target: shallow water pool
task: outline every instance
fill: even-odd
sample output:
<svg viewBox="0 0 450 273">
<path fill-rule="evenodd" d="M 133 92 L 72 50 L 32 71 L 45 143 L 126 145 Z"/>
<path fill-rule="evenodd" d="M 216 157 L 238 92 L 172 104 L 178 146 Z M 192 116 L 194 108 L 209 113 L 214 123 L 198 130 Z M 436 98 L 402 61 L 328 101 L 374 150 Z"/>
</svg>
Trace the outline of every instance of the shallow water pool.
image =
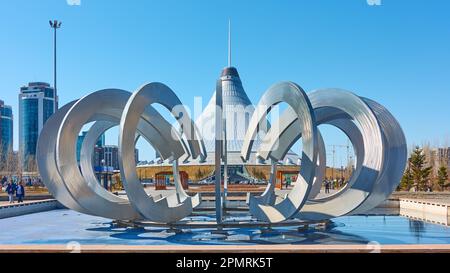
<svg viewBox="0 0 450 273">
<path fill-rule="evenodd" d="M 222 245 L 226 244 L 241 245 L 264 244 L 366 244 L 370 243 L 379 244 L 450 244 L 450 227 L 409 219 L 405 217 L 388 215 L 384 216 L 347 216 L 334 219 L 329 227 L 325 229 L 317 229 L 313 228 L 300 232 L 295 228 L 278 227 L 271 230 L 250 228 L 227 229 L 227 234 L 213 234 L 211 229 L 184 230 L 180 234 L 163 228 L 117 228 L 110 219 L 86 215 L 70 210 L 62 209 L 4 219 L 0 219 L 0 244 L 66 244 L 70 242 L 76 242 L 80 244 L 166 245 L 172 244 L 193 245 L 209 244 Z"/>
</svg>

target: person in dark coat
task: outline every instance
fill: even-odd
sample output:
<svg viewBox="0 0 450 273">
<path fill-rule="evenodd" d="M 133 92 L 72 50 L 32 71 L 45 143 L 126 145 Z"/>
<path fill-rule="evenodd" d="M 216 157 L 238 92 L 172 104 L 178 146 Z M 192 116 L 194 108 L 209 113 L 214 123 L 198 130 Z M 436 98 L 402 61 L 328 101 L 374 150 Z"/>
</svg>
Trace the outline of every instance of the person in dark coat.
<svg viewBox="0 0 450 273">
<path fill-rule="evenodd" d="M 16 185 L 10 180 L 7 186 L 6 191 L 9 197 L 9 203 L 14 203 L 14 194 L 16 190 Z"/>
<path fill-rule="evenodd" d="M 25 196 L 25 189 L 23 185 L 23 183 L 24 182 L 20 181 L 18 186 L 17 187 L 16 192 L 16 196 L 18 199 L 18 203 L 22 203 Z"/>
<path fill-rule="evenodd" d="M 330 182 L 327 180 L 325 180 L 325 192 L 327 195 L 330 191 Z"/>
</svg>

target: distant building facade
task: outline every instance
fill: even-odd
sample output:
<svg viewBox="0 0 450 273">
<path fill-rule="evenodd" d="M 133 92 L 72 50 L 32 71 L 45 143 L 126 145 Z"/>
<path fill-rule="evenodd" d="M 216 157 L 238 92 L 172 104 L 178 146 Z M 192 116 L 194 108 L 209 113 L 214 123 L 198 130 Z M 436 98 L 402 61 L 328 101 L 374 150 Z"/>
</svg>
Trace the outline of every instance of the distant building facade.
<svg viewBox="0 0 450 273">
<path fill-rule="evenodd" d="M 77 155 L 77 161 L 79 164 L 80 156 L 81 152 L 82 144 L 87 133 L 87 131 L 84 131 L 78 136 L 77 141 L 77 151 L 76 149 Z M 97 141 L 95 147 L 101 147 L 105 146 L 105 134 L 102 134 Z M 94 151 L 99 152 L 102 150 L 97 149 Z"/>
<path fill-rule="evenodd" d="M 19 152 L 25 172 L 30 168 L 29 164 L 30 160 L 34 160 L 36 153 L 36 148 L 39 134 L 41 131 L 47 119 L 57 110 L 55 94 L 55 90 L 48 83 L 40 82 L 30 82 L 27 86 L 20 87 L 19 102 Z"/>
<path fill-rule="evenodd" d="M 1 99 L 0 102 L 0 143 L 1 147 L 0 148 L 2 159 L 6 158 L 6 156 L 13 148 L 13 115 L 11 106 L 5 105 L 3 101 Z"/>
<path fill-rule="evenodd" d="M 98 169 L 102 167 L 109 167 L 113 169 L 114 170 L 118 170 L 120 169 L 119 164 L 118 150 L 118 146 L 114 145 L 106 145 L 102 146 L 96 146 L 95 149 L 93 164 L 95 169 Z M 135 157 L 136 165 L 139 161 L 139 150 L 135 148 Z"/>
<path fill-rule="evenodd" d="M 437 160 L 440 166 L 446 166 L 448 169 L 450 166 L 450 147 L 446 147 L 448 148 L 438 148 L 437 151 Z"/>
<path fill-rule="evenodd" d="M 115 170 L 119 170 L 119 164 L 118 151 L 118 147 L 114 145 L 106 145 L 103 150 L 104 154 L 104 165 L 107 166 L 111 167 Z"/>
<path fill-rule="evenodd" d="M 101 169 L 105 167 L 112 170 L 120 170 L 119 163 L 118 150 L 118 146 L 114 145 L 106 145 L 104 132 L 99 138 L 96 143 L 95 147 L 93 147 L 94 151 L 93 160 L 93 167 L 96 172 L 100 172 Z M 84 131 L 78 136 L 77 143 L 77 160 L 79 164 L 82 145 L 88 131 Z M 135 149 L 135 159 L 137 164 L 139 161 L 139 153 L 138 149 Z"/>
</svg>

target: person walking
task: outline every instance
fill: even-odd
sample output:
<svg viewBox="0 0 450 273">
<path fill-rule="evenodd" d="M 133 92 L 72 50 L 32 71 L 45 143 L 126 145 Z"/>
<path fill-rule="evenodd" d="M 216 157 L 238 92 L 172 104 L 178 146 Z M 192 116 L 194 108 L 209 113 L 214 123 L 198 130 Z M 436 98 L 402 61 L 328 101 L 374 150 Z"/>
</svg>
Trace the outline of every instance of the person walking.
<svg viewBox="0 0 450 273">
<path fill-rule="evenodd" d="M 16 196 L 18 199 L 18 203 L 22 203 L 25 196 L 25 189 L 23 185 L 23 183 L 24 182 L 20 181 L 18 186 L 17 187 L 16 192 Z"/>
<path fill-rule="evenodd" d="M 9 203 L 14 203 L 14 195 L 16 188 L 15 190 L 15 185 L 10 179 L 9 182 L 7 186 L 6 191 L 8 195 L 9 199 Z"/>
<path fill-rule="evenodd" d="M 327 195 L 330 191 L 330 184 L 328 180 L 325 180 L 325 192 Z"/>
<path fill-rule="evenodd" d="M 286 189 L 288 189 L 288 188 L 291 184 L 291 178 L 289 177 L 287 177 L 286 180 L 285 184 L 286 182 Z"/>
</svg>

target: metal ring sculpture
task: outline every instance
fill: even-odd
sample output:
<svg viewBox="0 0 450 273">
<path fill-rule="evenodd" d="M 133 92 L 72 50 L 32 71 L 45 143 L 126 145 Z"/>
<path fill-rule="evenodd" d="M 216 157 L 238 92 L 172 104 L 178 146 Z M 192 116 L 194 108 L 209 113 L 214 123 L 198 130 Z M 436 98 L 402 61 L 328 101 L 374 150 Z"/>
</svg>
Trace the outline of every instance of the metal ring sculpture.
<svg viewBox="0 0 450 273">
<path fill-rule="evenodd" d="M 148 220 L 161 223 L 173 223 L 189 215 L 200 202 L 199 195 L 188 196 L 181 186 L 178 168 L 179 161 L 185 162 L 191 157 L 205 159 L 206 151 L 202 138 L 195 124 L 174 92 L 162 83 L 148 83 L 133 93 L 117 89 L 100 90 L 65 105 L 48 119 L 39 137 L 37 149 L 37 162 L 40 173 L 50 193 L 66 207 L 87 214 L 122 220 Z M 261 128 L 266 128 L 267 115 L 275 105 L 284 102 L 290 106 L 266 133 L 257 151 L 258 157 L 271 162 L 271 173 L 268 186 L 261 196 L 248 195 L 249 212 L 261 222 L 275 223 L 294 218 L 311 221 L 323 220 L 349 214 L 362 213 L 376 206 L 387 198 L 398 185 L 406 163 L 406 141 L 401 127 L 389 111 L 379 104 L 369 99 L 360 97 L 348 91 L 335 89 L 318 90 L 307 94 L 297 84 L 290 82 L 281 82 L 269 88 L 256 107 L 243 143 L 241 155 L 244 162 L 249 159 L 254 139 Z M 326 171 L 326 153 L 323 138 L 317 126 L 327 124 L 337 127 L 349 137 L 356 154 L 356 168 L 346 186 L 338 192 L 324 198 L 317 198 Z M 172 160 L 176 191 L 165 196 L 149 196 L 141 186 L 135 167 L 134 146 L 138 137 L 143 137 L 158 151 L 162 158 Z M 119 125 L 119 162 L 122 179 L 128 199 L 117 197 L 99 185 L 92 167 L 93 148 L 99 136 L 111 127 Z M 275 191 L 277 162 L 283 158 L 299 138 L 303 143 L 300 173 L 291 191 L 283 196 L 278 196 Z M 171 112 L 181 127 L 180 133 L 153 108 L 152 104 L 160 104 Z M 78 135 L 83 126 L 94 121 L 82 143 L 79 167 L 76 158 L 76 144 Z"/>
<path fill-rule="evenodd" d="M 288 194 L 279 200 L 272 198 L 267 198 L 273 202 L 270 204 L 259 202 L 250 202 L 257 199 L 250 199 L 249 205 L 250 211 L 257 219 L 267 222 L 280 222 L 290 218 L 298 212 L 302 208 L 308 197 L 315 177 L 315 165 L 317 161 L 318 153 L 318 136 L 315 118 L 312 106 L 305 92 L 295 83 L 288 82 L 274 85 L 261 98 L 250 121 L 248 130 L 245 137 L 241 154 L 244 160 L 248 160 L 254 140 L 259 128 L 264 128 L 262 123 L 266 122 L 266 116 L 273 106 L 282 102 L 286 102 L 295 113 L 300 124 L 299 129 L 302 136 L 303 149 L 302 158 L 302 167 L 294 187 Z"/>
<path fill-rule="evenodd" d="M 319 160 L 316 166 L 316 179 L 306 185 L 311 188 L 309 196 L 302 196 L 304 205 L 290 210 L 295 212 L 284 219 L 295 218 L 312 221 L 328 219 L 348 214 L 362 213 L 373 208 L 386 199 L 398 185 L 406 163 L 406 141 L 401 127 L 392 115 L 383 107 L 377 103 L 368 99 L 359 97 L 347 91 L 335 89 L 327 89 L 312 92 L 308 94 L 308 98 L 313 108 L 309 114 L 315 117 L 315 127 L 321 124 L 330 124 L 340 129 L 348 136 L 354 147 L 357 158 L 357 167 L 346 187 L 334 195 L 320 199 L 314 199 L 320 189 L 325 170 L 325 153 L 319 131 L 316 136 L 319 142 Z M 282 159 L 295 142 L 303 136 L 304 126 L 304 117 L 297 114 L 296 109 L 289 108 L 271 128 L 259 148 L 258 153 L 263 159 L 270 159 L 276 162 Z M 260 208 L 277 207 L 277 199 L 286 199 L 282 195 L 274 199 L 274 181 L 271 181 L 263 195 L 269 196 L 264 198 L 249 198 L 248 202 L 251 211 L 258 219 L 273 222 L 279 221 L 279 214 L 269 214 L 261 215 Z M 242 151 L 244 158 L 251 147 L 251 140 L 258 127 L 257 121 L 252 118 L 251 124 Z M 267 91 L 261 100 L 259 104 L 267 104 L 266 94 L 278 93 L 283 91 L 283 84 L 278 84 Z M 312 168 L 308 160 L 307 165 L 302 163 L 301 170 L 307 167 Z M 284 101 L 291 105 L 293 101 Z M 292 83 L 284 83 L 285 87 Z"/>
<path fill-rule="evenodd" d="M 194 207 L 199 204 L 199 196 L 189 197 L 183 189 L 178 174 L 178 159 L 183 160 L 205 154 L 204 145 L 198 137 L 192 137 L 193 133 L 198 134 L 195 125 L 186 135 L 189 145 L 185 144 L 181 134 L 158 113 L 150 104 L 143 105 L 143 110 L 135 117 L 134 130 L 130 131 L 131 138 L 125 144 L 131 147 L 132 161 L 134 169 L 134 147 L 136 139 L 136 133 L 144 138 L 160 153 L 162 158 L 172 160 L 173 164 L 176 192 L 163 197 L 135 196 L 137 194 L 129 189 L 130 181 L 123 181 L 127 190 L 128 200 L 117 196 L 109 192 L 99 185 L 92 168 L 93 148 L 98 137 L 110 127 L 120 124 L 122 116 L 127 114 L 129 110 L 123 111 L 141 90 L 137 91 L 134 95 L 124 90 L 112 89 L 108 89 L 95 92 L 64 106 L 48 119 L 38 140 L 37 155 L 38 167 L 42 177 L 51 194 L 68 208 L 84 213 L 113 219 L 126 220 L 147 219 L 153 221 L 168 223 L 177 221 L 189 215 Z M 172 90 L 160 83 L 150 83 L 141 89 L 153 88 L 159 97 L 171 97 L 180 106 L 181 104 Z M 76 143 L 78 135 L 84 124 L 95 121 L 89 130 L 82 144 L 79 169 L 76 156 Z M 185 109 L 177 110 L 183 114 L 183 125 L 190 120 Z M 148 207 L 150 213 L 139 210 L 144 205 Z M 166 107 L 174 113 L 177 109 L 173 109 L 170 104 Z M 125 168 L 127 174 L 133 171 L 129 168 Z M 120 165 L 125 165 L 121 156 Z M 128 175 L 124 175 L 125 179 L 131 179 Z"/>
</svg>

